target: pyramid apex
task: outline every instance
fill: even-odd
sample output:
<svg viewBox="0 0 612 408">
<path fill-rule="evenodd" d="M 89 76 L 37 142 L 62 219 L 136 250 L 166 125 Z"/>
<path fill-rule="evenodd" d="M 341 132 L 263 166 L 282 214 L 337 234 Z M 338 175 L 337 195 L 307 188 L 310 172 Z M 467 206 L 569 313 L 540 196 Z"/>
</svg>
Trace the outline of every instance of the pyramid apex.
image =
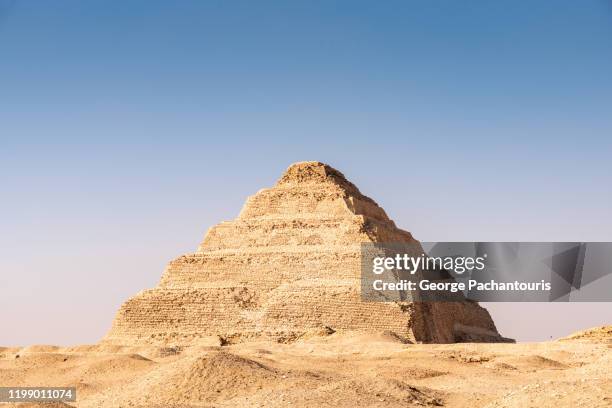
<svg viewBox="0 0 612 408">
<path fill-rule="evenodd" d="M 352 185 L 341 172 L 335 169 L 329 165 L 318 161 L 304 161 L 291 164 L 283 174 L 277 183 L 277 185 L 293 183 L 309 183 L 332 182 L 336 184 L 347 185 Z"/>
</svg>

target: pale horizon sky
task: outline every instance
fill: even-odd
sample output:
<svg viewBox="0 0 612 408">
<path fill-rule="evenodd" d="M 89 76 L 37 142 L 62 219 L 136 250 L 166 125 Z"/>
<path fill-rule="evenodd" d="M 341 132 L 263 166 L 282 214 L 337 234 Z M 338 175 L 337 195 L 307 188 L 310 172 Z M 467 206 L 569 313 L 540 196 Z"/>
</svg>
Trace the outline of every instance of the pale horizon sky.
<svg viewBox="0 0 612 408">
<path fill-rule="evenodd" d="M 191 1 L 87 1 L 26 2 L 0 0 L 0 279 L 0 345 L 94 343 L 104 335 L 121 303 L 142 289 L 155 287 L 168 260 L 195 249 L 209 227 L 237 216 L 246 197 L 273 184 L 292 161 L 317 160 L 333 165 L 384 208 L 397 225 L 424 241 L 612 241 L 612 114 L 612 3 L 606 0 L 505 2 L 407 1 L 311 1 L 307 2 Z M 523 341 L 544 340 L 596 325 L 612 323 L 611 303 L 487 304 L 502 335 Z"/>
</svg>

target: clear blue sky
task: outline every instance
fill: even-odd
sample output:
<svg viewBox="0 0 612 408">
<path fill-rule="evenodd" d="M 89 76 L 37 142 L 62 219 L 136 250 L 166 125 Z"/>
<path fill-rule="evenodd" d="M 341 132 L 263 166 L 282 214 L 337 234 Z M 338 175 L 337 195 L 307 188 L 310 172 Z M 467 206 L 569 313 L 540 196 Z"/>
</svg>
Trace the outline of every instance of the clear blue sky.
<svg viewBox="0 0 612 408">
<path fill-rule="evenodd" d="M 0 264 L 0 318 L 16 329 L 0 332 L 0 344 L 93 342 L 106 331 L 116 309 L 124 298 L 156 283 L 167 260 L 195 248 L 208 227 L 237 215 L 245 197 L 272 183 L 292 161 L 319 160 L 333 164 L 384 207 L 397 224 L 426 241 L 463 240 L 612 241 L 612 1 L 276 1 L 0 1 Z M 563 333 L 569 328 L 542 325 L 558 309 L 547 309 L 527 323 L 513 320 L 514 308 L 494 312 L 502 333 L 524 339 L 539 339 Z M 591 306 L 599 321 L 579 320 L 577 326 L 612 320 L 610 306 Z"/>
</svg>

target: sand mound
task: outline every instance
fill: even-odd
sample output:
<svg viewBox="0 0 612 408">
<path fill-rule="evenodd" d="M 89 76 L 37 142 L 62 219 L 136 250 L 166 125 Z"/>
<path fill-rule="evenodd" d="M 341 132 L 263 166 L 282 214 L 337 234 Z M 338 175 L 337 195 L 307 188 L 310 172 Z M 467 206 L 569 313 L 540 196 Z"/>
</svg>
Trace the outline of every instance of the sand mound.
<svg viewBox="0 0 612 408">
<path fill-rule="evenodd" d="M 309 343 L 311 344 L 322 343 L 338 345 L 365 345 L 375 343 L 387 343 L 400 345 L 405 344 L 411 344 L 410 340 L 391 331 L 381 331 L 377 332 L 369 331 L 340 331 L 322 335 L 305 336 L 299 340 L 303 343 Z"/>
<path fill-rule="evenodd" d="M 391 359 L 378 359 L 383 363 L 379 364 L 372 362 L 372 368 L 368 372 L 371 376 L 392 381 L 399 379 L 403 379 L 411 381 L 419 380 L 438 377 L 448 374 L 448 372 L 421 366 L 406 366 L 406 364 L 399 364 Z"/>
<path fill-rule="evenodd" d="M 512 408 L 535 407 L 577 407 L 606 408 L 612 406 L 612 382 L 608 380 L 590 379 L 580 379 L 575 381 L 540 381 L 525 385 L 518 388 L 497 399 L 485 406 L 485 408 Z"/>
<path fill-rule="evenodd" d="M 241 357 L 237 355 L 226 352 L 219 352 L 209 356 L 196 358 L 187 371 L 182 373 L 181 383 L 188 386 L 199 386 L 203 385 L 212 386 L 216 384 L 216 382 L 224 379 L 222 377 L 234 376 L 233 383 L 243 386 L 247 386 L 253 382 L 256 378 L 275 378 L 277 375 L 276 371 L 254 360 Z"/>
<path fill-rule="evenodd" d="M 300 406 L 311 407 L 348 407 L 352 408 L 356 406 L 370 407 L 429 406 L 441 406 L 443 403 L 439 393 L 434 392 L 425 387 L 417 387 L 406 384 L 400 381 L 381 381 L 369 379 L 361 380 L 348 379 L 337 381 L 332 381 L 320 384 L 317 388 L 305 390 L 291 390 L 287 392 L 266 394 L 261 406 L 272 407 Z M 244 404 L 243 399 L 234 401 L 239 404 Z"/>
<path fill-rule="evenodd" d="M 56 352 L 60 350 L 60 347 L 51 345 L 30 345 L 32 346 L 25 347 L 21 349 L 20 349 L 19 353 L 21 354 L 32 353 L 45 353 Z"/>
<path fill-rule="evenodd" d="M 525 356 L 520 356 L 504 357 L 496 359 L 496 363 L 501 363 L 509 365 L 518 369 L 528 370 L 553 369 L 565 369 L 569 366 L 561 362 L 538 355 L 527 355 Z"/>
<path fill-rule="evenodd" d="M 128 355 L 117 355 L 115 356 L 111 355 L 104 357 L 89 365 L 83 374 L 86 376 L 92 376 L 103 375 L 112 372 L 126 371 L 127 370 L 132 371 L 148 367 L 155 364 L 154 362 L 138 354 L 132 354 Z"/>
<path fill-rule="evenodd" d="M 121 353 L 126 354 L 134 351 L 135 347 L 103 344 L 96 344 L 92 345 L 79 345 L 67 347 L 61 349 L 65 352 L 72 353 L 99 353 L 104 354 L 111 353 L 115 354 Z"/>
<path fill-rule="evenodd" d="M 559 339 L 559 341 L 570 341 L 574 340 L 594 342 L 604 342 L 608 343 L 612 342 L 612 325 L 597 327 L 583 331 L 577 332 L 571 335 L 564 338 Z"/>
<path fill-rule="evenodd" d="M 190 358 L 169 378 L 162 385 L 163 391 L 168 397 L 167 402 L 171 403 L 186 402 L 190 403 L 197 402 L 210 402 L 220 399 L 226 399 L 241 395 L 249 394 L 264 387 L 268 387 L 283 379 L 283 375 L 276 370 L 253 360 L 241 357 L 237 355 L 225 352 L 219 352 L 201 357 Z M 167 390 L 172 390 L 171 394 Z"/>
<path fill-rule="evenodd" d="M 50 365 L 65 361 L 69 356 L 65 354 L 59 353 L 30 353 L 22 354 L 20 352 L 14 355 L 14 361 L 16 365 L 21 366 L 29 366 L 38 367 Z"/>
</svg>

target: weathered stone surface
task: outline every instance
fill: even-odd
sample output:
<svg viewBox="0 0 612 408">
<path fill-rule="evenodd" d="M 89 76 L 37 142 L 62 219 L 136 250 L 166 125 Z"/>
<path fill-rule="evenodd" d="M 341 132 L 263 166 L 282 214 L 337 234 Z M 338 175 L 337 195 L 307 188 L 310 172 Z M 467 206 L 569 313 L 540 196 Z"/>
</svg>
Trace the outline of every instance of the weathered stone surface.
<svg viewBox="0 0 612 408">
<path fill-rule="evenodd" d="M 281 341 L 289 341 L 324 328 L 340 330 L 389 331 L 412 341 L 426 342 L 485 341 L 501 340 L 487 311 L 473 302 L 435 303 L 366 303 L 360 301 L 360 243 L 365 242 L 416 242 L 410 233 L 397 228 L 382 209 L 371 199 L 365 196 L 337 170 L 318 162 L 304 162 L 291 165 L 274 187 L 262 190 L 248 199 L 236 221 L 223 222 L 210 229 L 196 252 L 179 257 L 169 263 L 157 288 L 144 291 L 131 298 L 120 308 L 112 327 L 104 341 L 116 344 L 147 342 L 163 344 L 193 344 L 210 341 L 215 335 L 222 342 L 236 342 L 251 338 L 271 338 Z"/>
</svg>

